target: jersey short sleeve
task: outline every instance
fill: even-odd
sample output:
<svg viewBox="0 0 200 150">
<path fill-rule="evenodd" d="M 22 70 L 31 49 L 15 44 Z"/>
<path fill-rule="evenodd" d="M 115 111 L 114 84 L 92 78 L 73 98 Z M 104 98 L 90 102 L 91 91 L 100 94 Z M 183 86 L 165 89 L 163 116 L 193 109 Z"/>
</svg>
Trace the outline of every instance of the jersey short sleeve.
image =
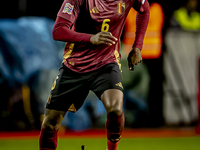
<svg viewBox="0 0 200 150">
<path fill-rule="evenodd" d="M 135 0 L 134 5 L 133 3 L 133 8 L 137 11 L 142 13 L 143 12 L 144 12 L 149 5 L 148 0 Z"/>
<path fill-rule="evenodd" d="M 71 25 L 73 24 L 78 16 L 78 15 L 80 12 L 80 8 L 83 3 L 84 0 L 64 0 L 64 1 L 57 15 L 57 16 L 69 21 L 70 23 L 71 21 Z"/>
</svg>

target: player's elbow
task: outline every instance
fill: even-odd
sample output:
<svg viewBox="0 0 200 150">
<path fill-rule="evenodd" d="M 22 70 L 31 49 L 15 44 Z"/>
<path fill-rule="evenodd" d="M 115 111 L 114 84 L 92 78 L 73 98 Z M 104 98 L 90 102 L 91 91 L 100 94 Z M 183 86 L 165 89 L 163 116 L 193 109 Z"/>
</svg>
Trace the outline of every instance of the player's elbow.
<svg viewBox="0 0 200 150">
<path fill-rule="evenodd" d="M 145 3 L 142 11 L 137 11 L 141 14 L 150 15 L 150 6 L 147 0 Z"/>
<path fill-rule="evenodd" d="M 139 12 L 137 13 L 144 17 L 148 17 L 149 19 L 150 13 L 150 7 L 145 7 L 144 11 L 143 12 Z"/>
</svg>

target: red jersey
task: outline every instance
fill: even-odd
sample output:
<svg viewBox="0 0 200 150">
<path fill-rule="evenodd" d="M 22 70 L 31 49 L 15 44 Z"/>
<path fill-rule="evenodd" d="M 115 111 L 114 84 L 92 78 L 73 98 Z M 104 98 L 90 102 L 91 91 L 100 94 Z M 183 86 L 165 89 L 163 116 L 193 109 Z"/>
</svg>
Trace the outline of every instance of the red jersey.
<svg viewBox="0 0 200 150">
<path fill-rule="evenodd" d="M 63 56 L 63 63 L 70 69 L 76 72 L 88 72 L 99 68 L 106 64 L 115 62 L 119 63 L 120 57 L 120 38 L 121 34 L 125 21 L 127 15 L 131 7 L 134 7 L 137 11 L 142 12 L 149 7 L 147 0 L 84 0 L 64 0 L 60 10 L 59 9 L 57 20 L 54 27 L 54 33 L 60 26 L 64 26 L 70 29 L 72 31 L 67 30 L 67 35 L 63 33 L 59 33 L 59 39 L 66 42 L 65 50 Z M 119 40 L 115 44 L 110 46 L 106 45 L 91 45 L 90 40 L 91 35 L 95 34 L 102 31 L 107 32 L 111 32 L 113 36 Z M 141 48 L 141 41 L 138 45 L 135 41 L 135 46 L 139 45 Z M 148 22 L 147 20 L 144 26 L 147 26 Z M 141 33 L 144 34 L 146 29 Z M 141 38 L 143 42 L 143 34 Z"/>
</svg>

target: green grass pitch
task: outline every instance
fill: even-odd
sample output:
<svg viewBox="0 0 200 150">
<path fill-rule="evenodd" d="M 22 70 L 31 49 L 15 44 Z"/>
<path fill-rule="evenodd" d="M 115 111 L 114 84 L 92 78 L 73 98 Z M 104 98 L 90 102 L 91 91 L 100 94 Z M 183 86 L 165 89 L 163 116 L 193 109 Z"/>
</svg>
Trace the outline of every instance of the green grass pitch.
<svg viewBox="0 0 200 150">
<path fill-rule="evenodd" d="M 200 137 L 183 137 L 181 138 L 124 138 L 120 141 L 119 145 L 118 150 L 200 150 Z M 106 139 L 98 138 L 91 139 L 85 138 L 81 139 L 64 139 L 62 138 L 58 140 L 58 146 L 57 150 L 81 150 L 81 145 L 85 145 L 85 150 L 106 150 Z M 0 150 L 38 150 L 39 145 L 37 139 L 33 139 L 35 140 L 0 140 Z"/>
</svg>

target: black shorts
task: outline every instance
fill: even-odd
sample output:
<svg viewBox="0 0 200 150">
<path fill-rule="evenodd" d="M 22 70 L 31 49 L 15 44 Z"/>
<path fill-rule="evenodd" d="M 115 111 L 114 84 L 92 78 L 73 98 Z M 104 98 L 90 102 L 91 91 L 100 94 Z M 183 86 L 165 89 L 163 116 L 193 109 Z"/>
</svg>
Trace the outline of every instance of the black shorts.
<svg viewBox="0 0 200 150">
<path fill-rule="evenodd" d="M 121 71 L 117 63 L 111 63 L 102 67 L 97 70 L 86 73 L 78 73 L 71 70 L 64 65 L 62 64 L 61 68 L 59 69 L 59 73 L 55 80 L 53 85 L 48 99 L 46 104 L 46 108 L 51 109 L 62 111 L 68 111 L 75 112 L 81 107 L 89 92 L 89 90 L 92 90 L 100 100 L 102 93 L 108 89 L 118 89 L 122 91 L 123 91 L 122 80 Z"/>
</svg>

